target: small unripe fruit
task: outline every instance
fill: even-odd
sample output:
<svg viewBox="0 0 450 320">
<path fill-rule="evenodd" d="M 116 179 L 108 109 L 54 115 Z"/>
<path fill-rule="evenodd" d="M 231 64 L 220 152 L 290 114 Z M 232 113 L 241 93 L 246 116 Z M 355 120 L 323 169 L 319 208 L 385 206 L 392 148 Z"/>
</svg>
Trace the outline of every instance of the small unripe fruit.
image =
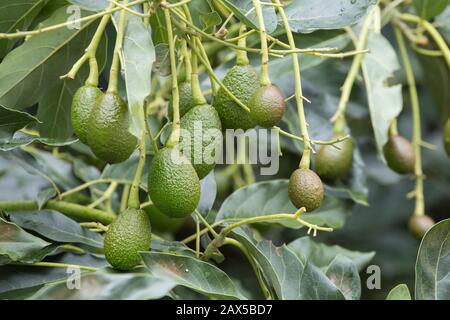
<svg viewBox="0 0 450 320">
<path fill-rule="evenodd" d="M 318 175 L 313 171 L 309 169 L 301 169 L 301 168 L 294 171 L 291 176 L 289 181 L 288 190 L 289 197 L 293 204 L 298 208 L 305 207 L 306 211 L 309 212 L 314 210 L 320 207 L 324 197 L 324 191 L 322 182 Z"/>
<path fill-rule="evenodd" d="M 450 156 L 450 119 L 448 119 L 445 126 L 444 131 L 444 146 L 447 154 Z"/>
<path fill-rule="evenodd" d="M 433 219 L 430 216 L 426 215 L 414 215 L 409 219 L 408 226 L 408 227 L 410 231 L 416 238 L 421 239 L 425 234 L 435 223 Z"/>
<path fill-rule="evenodd" d="M 396 172 L 400 174 L 405 174 L 414 172 L 415 163 L 416 159 L 414 149 L 410 141 L 399 135 L 391 135 L 388 141 L 383 149 L 386 160 L 389 167 Z"/>
<path fill-rule="evenodd" d="M 251 111 L 251 116 L 255 122 L 259 125 L 263 127 L 269 128 L 277 125 L 282 118 L 284 114 L 285 110 L 285 102 L 284 95 L 278 87 L 274 85 L 269 85 L 267 86 L 263 86 L 257 89 L 250 100 L 249 107 Z"/>
<path fill-rule="evenodd" d="M 345 139 L 345 140 L 335 144 L 336 145 L 323 145 L 316 154 L 316 171 L 319 176 L 326 181 L 333 181 L 347 175 L 352 166 L 353 160 L 353 143 L 351 139 Z M 333 139 L 339 138 L 339 135 L 335 135 Z"/>
</svg>

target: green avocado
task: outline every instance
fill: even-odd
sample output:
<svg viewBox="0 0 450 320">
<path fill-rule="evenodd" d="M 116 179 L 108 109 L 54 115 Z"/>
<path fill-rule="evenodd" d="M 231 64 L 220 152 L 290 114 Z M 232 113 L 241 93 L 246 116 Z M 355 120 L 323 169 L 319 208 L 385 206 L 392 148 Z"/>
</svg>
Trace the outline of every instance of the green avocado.
<svg viewBox="0 0 450 320">
<path fill-rule="evenodd" d="M 415 163 L 415 159 L 416 161 L 414 149 L 410 141 L 399 135 L 391 135 L 383 150 L 388 166 L 394 171 L 400 174 L 405 174 L 414 172 Z"/>
<path fill-rule="evenodd" d="M 293 204 L 298 208 L 305 207 L 306 211 L 309 212 L 314 210 L 320 207 L 324 197 L 324 190 L 322 182 L 318 175 L 313 171 L 309 169 L 301 169 L 301 168 L 294 171 L 291 176 L 289 181 L 288 190 L 289 197 Z"/>
<path fill-rule="evenodd" d="M 433 219 L 430 216 L 426 215 L 414 215 L 409 219 L 408 224 L 408 228 L 412 235 L 419 239 L 421 239 L 425 234 L 435 223 Z"/>
<path fill-rule="evenodd" d="M 190 82 L 185 81 L 185 82 L 180 83 L 179 88 L 179 106 L 180 118 L 182 117 L 190 110 L 195 106 L 194 99 L 193 101 L 192 87 Z M 171 121 L 173 120 L 173 112 L 172 97 L 171 99 L 168 108 L 168 116 Z"/>
<path fill-rule="evenodd" d="M 445 126 L 444 133 L 444 145 L 447 155 L 450 156 L 450 119 L 448 119 Z"/>
<path fill-rule="evenodd" d="M 353 160 L 353 143 L 351 139 L 346 139 L 338 143 L 334 144 L 334 146 L 330 145 L 322 145 L 316 155 L 316 160 L 315 164 L 317 173 L 324 181 L 333 181 L 343 177 L 348 174 L 352 166 Z M 334 135 L 332 139 L 337 139 L 343 135 Z"/>
<path fill-rule="evenodd" d="M 151 224 L 154 231 L 165 232 L 175 233 L 183 226 L 185 219 L 183 218 L 171 218 L 162 213 L 156 206 L 151 205 L 144 208 L 144 210 L 148 215 L 150 219 Z"/>
<path fill-rule="evenodd" d="M 118 216 L 109 227 L 104 240 L 104 248 L 107 261 L 115 268 L 119 270 L 129 270 L 138 265 L 141 260 L 139 253 L 141 251 L 149 251 L 151 242 L 151 225 L 150 220 L 146 212 L 140 209 L 127 209 Z"/>
<path fill-rule="evenodd" d="M 163 213 L 172 218 L 183 218 L 195 211 L 200 199 L 200 182 L 195 170 L 188 159 L 180 151 L 177 147 L 173 148 L 166 147 L 158 151 L 153 159 L 149 170 L 148 181 L 148 189 L 150 197 L 154 205 Z"/>
<path fill-rule="evenodd" d="M 285 99 L 283 94 L 277 86 L 273 85 L 269 85 L 267 86 L 263 86 L 257 89 L 254 94 L 253 94 L 249 103 L 249 107 L 251 111 L 251 116 L 255 122 L 259 125 L 263 127 L 269 128 L 277 125 L 282 118 L 284 114 L 285 110 Z"/>
<path fill-rule="evenodd" d="M 181 149 L 190 160 L 200 180 L 204 177 L 215 167 L 217 156 L 216 151 L 219 151 L 222 144 L 222 128 L 220 119 L 216 109 L 206 103 L 205 105 L 196 106 L 184 115 L 180 122 L 182 139 L 180 145 Z"/>
<path fill-rule="evenodd" d="M 111 164 L 115 163 L 119 163 L 127 160 L 135 149 L 137 144 L 137 138 L 128 131 L 131 121 L 126 103 L 122 100 L 120 96 L 114 93 L 106 93 L 98 102 L 94 109 L 89 122 L 88 131 L 88 143 L 95 155 L 99 158 Z"/>
<path fill-rule="evenodd" d="M 88 85 L 84 85 L 77 90 L 73 98 L 71 110 L 71 117 L 73 129 L 78 138 L 84 143 L 87 144 L 87 130 L 89 122 L 89 119 L 94 108 L 99 99 L 103 96 L 103 92 L 99 88 L 92 86 Z"/>
<path fill-rule="evenodd" d="M 241 129 L 246 130 L 255 127 L 256 125 L 249 112 L 248 112 L 243 109 L 220 87 L 213 102 L 213 105 L 218 112 L 222 123 L 223 129 Z M 242 66 L 240 65 L 236 65 L 230 69 L 223 80 L 224 86 L 228 88 L 241 102 L 248 106 L 251 96 L 259 87 L 259 77 L 255 69 L 249 65 Z"/>
</svg>

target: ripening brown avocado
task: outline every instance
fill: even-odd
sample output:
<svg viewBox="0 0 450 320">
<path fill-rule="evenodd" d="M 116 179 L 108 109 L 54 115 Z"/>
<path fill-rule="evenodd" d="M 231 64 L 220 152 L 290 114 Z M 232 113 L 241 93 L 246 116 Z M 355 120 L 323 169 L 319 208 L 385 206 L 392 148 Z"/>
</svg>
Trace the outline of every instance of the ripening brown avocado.
<svg viewBox="0 0 450 320">
<path fill-rule="evenodd" d="M 288 190 L 289 197 L 293 204 L 298 208 L 305 207 L 307 212 L 313 211 L 321 206 L 324 196 L 324 191 L 323 184 L 319 176 L 313 171 L 309 169 L 303 169 L 301 168 L 294 171 L 291 176 L 289 181 Z"/>
<path fill-rule="evenodd" d="M 386 159 L 388 165 L 391 169 L 400 174 L 405 174 L 414 172 L 415 163 L 416 159 L 414 149 L 410 141 L 399 135 L 390 135 L 389 139 L 383 149 L 384 155 Z"/>
<path fill-rule="evenodd" d="M 416 238 L 421 239 L 425 234 L 435 223 L 433 219 L 430 216 L 426 215 L 413 215 L 409 220 L 408 224 L 408 228 L 409 230 Z"/>
<path fill-rule="evenodd" d="M 450 156 L 450 119 L 448 119 L 445 126 L 444 131 L 444 145 L 447 155 Z"/>
<path fill-rule="evenodd" d="M 346 139 L 332 146 L 333 145 L 322 145 L 316 156 L 316 172 L 324 181 L 333 181 L 343 177 L 348 174 L 352 166 L 353 160 L 353 143 L 351 139 Z M 342 135 L 336 135 L 331 139 L 337 139 Z"/>
<path fill-rule="evenodd" d="M 269 128 L 277 125 L 282 118 L 284 114 L 285 110 L 285 99 L 283 94 L 277 86 L 273 85 L 269 85 L 267 86 L 263 86 L 257 89 L 250 100 L 249 105 L 250 110 L 251 110 L 250 114 L 254 121 L 259 125 L 263 127 Z"/>
</svg>

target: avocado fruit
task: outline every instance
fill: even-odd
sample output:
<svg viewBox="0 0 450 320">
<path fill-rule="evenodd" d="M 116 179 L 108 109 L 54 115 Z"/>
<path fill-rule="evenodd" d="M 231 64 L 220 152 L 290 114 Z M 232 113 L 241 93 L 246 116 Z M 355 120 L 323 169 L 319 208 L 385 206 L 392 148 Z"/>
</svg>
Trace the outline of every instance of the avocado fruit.
<svg viewBox="0 0 450 320">
<path fill-rule="evenodd" d="M 148 251 L 150 248 L 152 234 L 151 233 L 151 225 L 150 220 L 145 210 L 129 208 L 118 215 L 118 216 L 110 225 L 105 235 L 104 244 L 105 255 L 108 262 L 116 269 L 125 271 L 133 268 L 140 263 L 141 259 L 139 251 Z"/>
<path fill-rule="evenodd" d="M 187 157 L 182 154 L 177 146 L 172 148 L 166 147 L 159 150 L 153 159 L 149 169 L 148 180 L 148 189 L 150 198 L 155 206 L 164 214 L 172 218 L 183 218 L 192 213 L 196 209 L 200 199 L 200 182 L 195 170 Z"/>
<path fill-rule="evenodd" d="M 263 127 L 269 128 L 274 126 L 278 124 L 282 118 L 284 114 L 286 107 L 285 99 L 283 94 L 277 86 L 273 85 L 269 85 L 267 86 L 263 86 L 257 89 L 252 96 L 248 105 L 251 111 L 250 114 L 254 121 L 259 125 Z"/>
<path fill-rule="evenodd" d="M 181 149 L 190 160 L 200 180 L 204 177 L 215 167 L 218 154 L 215 152 L 219 151 L 222 144 L 222 137 L 221 132 L 222 128 L 219 116 L 215 108 L 207 104 L 196 106 L 189 111 L 181 118 L 180 125 L 182 132 L 182 140 L 180 144 Z"/>
<path fill-rule="evenodd" d="M 248 112 L 242 108 L 227 94 L 224 89 L 220 87 L 213 102 L 213 106 L 218 112 L 222 123 L 223 129 L 241 129 L 245 130 L 256 127 L 256 123 Z M 229 70 L 223 80 L 223 85 L 230 90 L 230 92 L 244 104 L 248 106 L 250 99 L 253 94 L 259 87 L 259 76 L 254 68 L 249 65 L 236 65 Z"/>
<path fill-rule="evenodd" d="M 131 119 L 130 118 L 127 105 L 118 94 L 107 92 L 98 102 L 95 106 L 89 122 L 88 131 L 88 143 L 91 149 L 96 156 L 110 164 L 119 163 L 127 160 L 135 149 L 137 144 L 137 138 L 128 131 Z"/>
<path fill-rule="evenodd" d="M 450 119 L 448 119 L 445 126 L 444 131 L 444 144 L 445 150 L 448 156 L 450 156 Z"/>
<path fill-rule="evenodd" d="M 164 214 L 154 205 L 149 205 L 143 209 L 148 215 L 150 219 L 151 224 L 154 231 L 162 232 L 175 233 L 183 226 L 185 219 L 183 218 L 171 218 Z"/>
<path fill-rule="evenodd" d="M 313 171 L 309 169 L 299 168 L 294 171 L 291 176 L 289 181 L 288 190 L 288 194 L 290 199 L 296 208 L 300 208 L 305 207 L 306 211 L 310 212 L 320 207 L 324 197 L 324 191 L 323 184 L 321 180 L 317 174 Z"/>
<path fill-rule="evenodd" d="M 400 174 L 405 174 L 414 172 L 415 163 L 416 159 L 414 149 L 410 141 L 399 135 L 390 135 L 388 141 L 384 147 L 383 150 L 386 161 L 389 167 L 394 171 Z"/>
<path fill-rule="evenodd" d="M 84 85 L 78 89 L 74 95 L 72 103 L 71 112 L 71 117 L 73 129 L 78 138 L 85 144 L 87 144 L 87 134 L 90 116 L 95 106 L 99 99 L 103 96 L 103 92 L 98 88 L 94 86 L 88 85 Z"/>
<path fill-rule="evenodd" d="M 430 216 L 426 215 L 414 215 L 409 219 L 408 224 L 408 228 L 412 235 L 417 238 L 420 239 L 424 236 L 429 229 L 436 223 L 434 221 Z"/>
<path fill-rule="evenodd" d="M 353 151 L 354 147 L 351 139 L 346 139 L 333 145 L 322 145 L 316 155 L 315 169 L 320 178 L 326 181 L 332 182 L 347 175 L 352 167 L 353 159 Z M 332 139 L 337 139 L 343 136 L 339 134 L 338 135 L 334 135 Z"/>
<path fill-rule="evenodd" d="M 180 118 L 184 116 L 188 111 L 192 109 L 195 105 L 192 92 L 192 87 L 190 82 L 186 81 L 179 83 L 179 108 Z M 168 107 L 168 117 L 172 122 L 173 118 L 173 101 L 171 97 Z"/>
</svg>

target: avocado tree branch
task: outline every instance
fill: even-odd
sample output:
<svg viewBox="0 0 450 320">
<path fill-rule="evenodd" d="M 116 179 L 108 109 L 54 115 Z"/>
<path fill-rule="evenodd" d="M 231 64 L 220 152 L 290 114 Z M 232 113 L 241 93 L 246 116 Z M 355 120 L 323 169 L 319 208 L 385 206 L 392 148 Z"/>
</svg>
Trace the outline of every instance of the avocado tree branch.
<svg viewBox="0 0 450 320">
<path fill-rule="evenodd" d="M 49 200 L 43 209 L 48 209 L 58 211 L 71 218 L 88 221 L 100 222 L 104 224 L 110 224 L 115 218 L 115 214 L 96 209 L 90 208 L 80 205 L 62 201 Z M 38 210 L 39 207 L 37 202 L 32 200 L 18 200 L 14 201 L 0 201 L 0 211 L 6 211 L 9 213 L 13 213 L 17 211 L 31 211 Z"/>
<path fill-rule="evenodd" d="M 27 31 L 20 31 L 13 33 L 0 33 L 0 39 L 8 39 L 21 38 L 35 35 L 56 30 L 59 29 L 64 28 L 77 23 L 87 22 L 104 16 L 105 15 L 109 15 L 122 9 L 118 7 L 107 10 L 91 15 L 78 19 L 72 20 L 62 23 L 50 26 L 43 28 L 39 27 L 35 30 Z M 129 7 L 146 2 L 147 0 L 138 0 L 131 2 L 124 6 Z"/>
<path fill-rule="evenodd" d="M 353 60 L 350 70 L 348 73 L 343 86 L 337 110 L 331 119 L 331 121 L 335 123 L 335 131 L 340 133 L 343 132 L 344 127 L 345 123 L 345 113 L 350 97 L 351 92 L 362 63 L 364 55 L 356 55 Z M 373 19 L 374 11 L 373 9 L 368 15 L 365 20 L 359 36 L 358 42 L 356 44 L 356 51 L 361 51 L 365 48 L 367 41 L 371 23 Z"/>
<path fill-rule="evenodd" d="M 406 13 L 398 14 L 398 16 L 401 20 L 412 23 L 420 24 L 430 35 L 437 45 L 441 51 L 448 66 L 450 69 L 450 49 L 446 42 L 435 27 L 429 22 L 417 16 Z"/>
<path fill-rule="evenodd" d="M 394 31 L 399 47 L 400 53 L 408 84 L 410 96 L 413 121 L 413 137 L 412 141 L 416 158 L 414 172 L 415 170 L 416 183 L 414 195 L 415 197 L 415 204 L 414 215 L 420 216 L 425 214 L 423 183 L 424 177 L 422 169 L 421 150 L 421 144 L 422 140 L 421 135 L 421 128 L 420 111 L 419 100 L 413 71 L 401 30 L 395 26 Z"/>
<path fill-rule="evenodd" d="M 253 0 L 253 6 L 254 6 L 258 21 L 261 46 L 261 78 L 260 80 L 261 86 L 266 86 L 271 84 L 268 67 L 269 59 L 269 51 L 267 41 L 266 28 L 265 26 L 263 13 L 260 1 L 258 0 Z"/>
</svg>

